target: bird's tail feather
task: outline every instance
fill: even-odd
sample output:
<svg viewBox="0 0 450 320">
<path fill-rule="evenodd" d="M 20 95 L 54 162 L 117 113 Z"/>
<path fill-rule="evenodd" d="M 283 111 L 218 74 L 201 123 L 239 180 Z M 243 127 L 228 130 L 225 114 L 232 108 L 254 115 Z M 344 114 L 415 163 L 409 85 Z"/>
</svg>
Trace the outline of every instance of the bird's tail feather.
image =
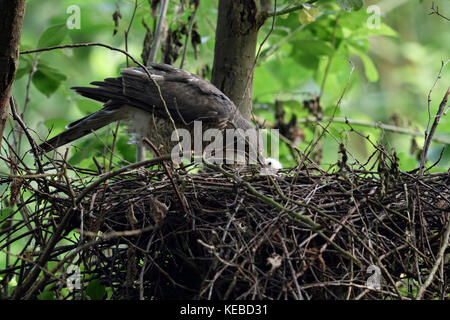
<svg viewBox="0 0 450 320">
<path fill-rule="evenodd" d="M 104 103 L 104 108 L 72 123 L 67 126 L 67 130 L 43 143 L 39 146 L 44 154 L 45 153 L 71 142 L 105 126 L 117 120 L 126 118 L 125 110 L 120 109 L 120 106 L 125 105 L 128 101 L 123 95 L 122 78 L 108 78 L 103 80 L 90 83 L 98 87 L 72 87 L 77 93 L 85 97 Z"/>
<path fill-rule="evenodd" d="M 72 123 L 67 126 L 67 130 L 41 144 L 40 147 L 43 153 L 46 153 L 61 146 L 80 138 L 113 122 L 125 118 L 124 112 L 119 108 L 112 106 L 108 106 L 94 113 Z"/>
</svg>

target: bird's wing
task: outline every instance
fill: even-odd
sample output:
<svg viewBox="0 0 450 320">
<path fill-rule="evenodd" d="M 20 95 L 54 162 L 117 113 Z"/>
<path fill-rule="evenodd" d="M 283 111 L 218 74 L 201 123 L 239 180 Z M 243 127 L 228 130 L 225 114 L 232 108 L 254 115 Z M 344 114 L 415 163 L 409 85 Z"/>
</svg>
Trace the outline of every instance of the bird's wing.
<svg viewBox="0 0 450 320">
<path fill-rule="evenodd" d="M 151 63 L 147 68 L 152 78 L 151 80 L 148 75 L 142 68 L 127 68 L 122 70 L 120 78 L 110 78 L 90 83 L 96 87 L 72 87 L 78 94 L 104 103 L 103 109 L 74 122 L 69 124 L 66 131 L 42 144 L 42 148 L 47 151 L 79 138 L 114 121 L 127 118 L 129 109 L 121 106 L 130 106 L 154 113 L 162 118 L 168 118 L 167 110 L 175 121 L 188 124 L 198 120 L 214 123 L 215 128 L 225 127 L 230 120 L 236 121 L 239 128 L 248 129 L 250 125 L 239 113 L 233 102 L 214 86 L 201 78 L 186 71 L 164 64 Z"/>
<path fill-rule="evenodd" d="M 162 117 L 167 116 L 167 112 L 162 101 L 161 96 L 164 100 L 167 107 L 171 115 L 174 120 L 180 120 L 186 123 L 190 123 L 195 120 L 222 122 L 230 119 L 231 115 L 237 110 L 232 101 L 213 85 L 205 80 L 186 71 L 164 64 L 151 64 L 147 67 L 153 80 L 150 80 L 146 72 L 141 68 L 128 68 L 122 70 L 123 95 L 129 100 L 131 105 L 150 111 L 154 111 Z M 156 82 L 160 89 L 160 92 L 154 83 Z"/>
<path fill-rule="evenodd" d="M 46 141 L 40 145 L 41 151 L 45 153 L 80 138 L 113 122 L 119 120 L 126 118 L 126 114 L 127 110 L 124 110 L 118 106 L 110 105 L 112 106 L 105 107 L 98 111 L 74 122 L 68 125 L 65 131 Z"/>
</svg>

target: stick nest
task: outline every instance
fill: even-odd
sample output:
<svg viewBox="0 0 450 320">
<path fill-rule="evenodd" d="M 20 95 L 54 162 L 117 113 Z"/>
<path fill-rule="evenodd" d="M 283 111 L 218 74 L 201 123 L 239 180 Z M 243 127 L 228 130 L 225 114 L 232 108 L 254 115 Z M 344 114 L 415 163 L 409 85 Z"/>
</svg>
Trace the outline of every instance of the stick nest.
<svg viewBox="0 0 450 320">
<path fill-rule="evenodd" d="M 425 298 L 448 298 L 448 256 L 442 256 L 443 235 L 448 224 L 450 208 L 450 173 L 419 175 L 412 173 L 388 173 L 340 170 L 335 173 L 327 173 L 314 169 L 296 169 L 280 171 L 275 175 L 261 175 L 255 167 L 240 172 L 223 170 L 188 174 L 185 169 L 163 169 L 154 167 L 150 169 L 141 168 L 115 175 L 94 187 L 85 178 L 75 179 L 67 186 L 67 176 L 9 179 L 11 193 L 16 196 L 23 190 L 33 190 L 32 202 L 40 208 L 32 216 L 37 223 L 31 233 L 38 232 L 45 235 L 41 240 L 43 248 L 51 233 L 61 224 L 65 215 L 71 216 L 48 260 L 60 262 L 53 276 L 47 276 L 33 294 L 38 294 L 45 286 L 67 276 L 64 272 L 70 264 L 82 265 L 82 279 L 99 280 L 102 285 L 111 288 L 110 297 L 116 299 L 345 299 L 415 298 L 418 289 L 426 280 L 440 254 L 442 261 L 425 293 Z M 32 261 L 9 271 L 27 274 L 36 262 Z M 22 220 L 9 226 L 11 231 L 23 224 Z M 74 208 L 74 201 L 83 192 L 83 196 Z M 41 257 L 38 251 L 34 259 Z M 46 187 L 53 192 L 44 192 Z"/>
</svg>

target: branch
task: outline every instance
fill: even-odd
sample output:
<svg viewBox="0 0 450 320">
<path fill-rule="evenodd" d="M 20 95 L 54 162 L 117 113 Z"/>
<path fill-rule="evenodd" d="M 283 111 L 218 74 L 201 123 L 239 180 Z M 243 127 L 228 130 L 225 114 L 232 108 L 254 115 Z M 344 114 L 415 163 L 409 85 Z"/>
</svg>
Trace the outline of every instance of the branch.
<svg viewBox="0 0 450 320">
<path fill-rule="evenodd" d="M 289 6 L 279 11 L 273 12 L 267 12 L 267 17 L 279 16 L 283 15 L 300 10 L 301 10 L 304 8 L 304 4 L 309 3 L 307 4 L 311 4 L 318 1 L 316 0 L 312 0 L 308 1 L 303 1 L 303 2 L 292 7 L 288 8 Z"/>
<path fill-rule="evenodd" d="M 437 78 L 429 92 L 428 97 L 427 105 L 428 113 L 428 119 L 427 128 L 425 132 L 425 138 L 424 147 L 422 151 L 421 157 L 420 168 L 420 175 L 424 174 L 423 173 L 426 161 L 426 158 L 430 144 L 431 144 L 431 140 L 434 134 L 440 119 L 444 112 L 450 92 L 450 86 L 448 89 L 439 107 L 432 126 L 430 130 L 429 129 L 431 118 L 431 113 L 430 109 L 431 97 L 432 92 L 439 81 L 441 77 L 441 74 L 444 68 L 450 60 L 448 60 L 445 62 L 442 61 L 442 65 L 438 74 Z"/>
<path fill-rule="evenodd" d="M 438 6 L 434 7 L 434 2 L 432 2 L 431 12 L 428 14 L 431 15 L 436 14 L 437 15 L 448 21 L 450 21 L 450 18 L 447 17 L 443 15 L 439 12 Z"/>
<path fill-rule="evenodd" d="M 147 62 L 147 66 L 151 62 L 155 62 L 157 55 L 157 54 L 162 37 L 163 32 L 163 28 L 166 20 L 166 15 L 168 7 L 169 0 L 161 0 L 158 21 L 157 26 L 154 33 L 154 36 L 150 53 Z"/>
<path fill-rule="evenodd" d="M 114 171 L 109 172 L 104 175 L 99 179 L 93 183 L 83 190 L 77 198 L 75 203 L 79 204 L 84 197 L 102 183 L 111 178 L 127 171 L 146 166 L 152 165 L 166 161 L 171 159 L 171 154 L 167 155 L 164 155 L 160 157 L 151 159 L 144 160 L 140 162 L 134 163 L 121 168 Z"/>
<path fill-rule="evenodd" d="M 140 4 L 138 4 L 137 0 L 135 0 L 135 3 L 133 12 L 128 26 L 127 30 L 124 31 L 125 49 L 128 53 L 128 36 L 131 29 L 132 25 L 137 9 Z M 127 67 L 129 67 L 128 56 L 126 61 Z"/>
<path fill-rule="evenodd" d="M 50 257 L 52 251 L 56 245 L 61 239 L 60 236 L 70 222 L 77 209 L 76 207 L 69 207 L 67 211 L 64 214 L 60 223 L 50 238 L 46 246 L 42 251 L 35 268 L 31 272 L 24 280 L 21 285 L 17 287 L 13 295 L 13 299 L 20 299 L 30 288 L 36 280 L 39 275 L 40 271 L 39 267 L 45 265 Z M 76 198 L 74 203 L 77 207 L 87 194 L 95 189 L 102 183 L 109 179 L 126 171 L 158 163 L 162 161 L 170 159 L 170 154 L 162 157 L 146 160 L 126 166 L 114 171 L 107 173 L 84 189 Z"/>
<path fill-rule="evenodd" d="M 260 44 L 257 51 L 254 62 L 251 69 L 250 74 L 251 76 L 247 78 L 247 80 L 243 94 L 241 102 L 245 100 L 245 96 L 247 92 L 250 82 L 253 81 L 253 77 L 255 69 L 256 66 L 262 50 L 263 46 L 269 38 L 275 28 L 276 16 L 277 15 L 273 14 L 272 19 L 271 26 L 269 31 L 266 35 L 263 40 Z M 255 116 L 253 112 L 253 107 L 250 108 L 250 113 L 253 121 L 255 121 Z M 277 0 L 275 0 L 274 4 L 273 13 L 275 13 L 276 11 L 277 4 Z M 239 110 L 241 110 L 241 106 L 239 104 L 238 106 Z"/>
<path fill-rule="evenodd" d="M 311 218 L 300 213 L 289 209 L 277 202 L 273 199 L 259 192 L 248 182 L 243 180 L 234 174 L 226 171 L 219 165 L 210 164 L 206 162 L 207 166 L 212 168 L 217 171 L 219 171 L 225 176 L 231 178 L 240 184 L 244 185 L 249 191 L 252 194 L 259 199 L 272 206 L 282 211 L 286 212 L 293 218 L 300 223 L 305 227 L 313 231 L 318 232 L 318 229 L 322 227 L 321 225 L 313 221 Z M 308 207 L 308 204 L 301 204 L 302 207 Z"/>
<path fill-rule="evenodd" d="M 185 214 L 191 214 L 186 198 L 181 194 L 177 184 L 175 182 L 172 174 L 168 167 L 164 161 L 162 161 L 162 164 L 166 173 L 172 184 L 174 190 L 176 194 L 182 208 Z M 161 155 L 159 151 L 153 143 L 146 137 L 143 138 L 144 143 L 145 143 L 150 146 L 156 155 L 156 156 L 161 157 Z"/>
<path fill-rule="evenodd" d="M 150 74 L 144 65 L 137 60 L 125 50 L 117 48 L 101 43 L 78 43 L 76 44 L 69 44 L 49 47 L 31 50 L 21 51 L 20 53 L 21 55 L 26 54 L 42 52 L 50 51 L 59 49 L 72 48 L 78 48 L 85 47 L 98 46 L 106 48 L 113 51 L 117 51 L 122 53 L 132 60 L 133 62 L 145 70 L 148 74 L 149 78 L 151 78 Z"/>
<path fill-rule="evenodd" d="M 198 2 L 195 6 L 194 10 L 191 15 L 189 19 L 189 23 L 184 45 L 181 63 L 179 68 L 182 69 L 183 67 L 186 55 L 189 37 L 192 31 L 192 30 L 194 23 L 196 14 L 198 9 L 200 5 L 200 0 L 198 0 Z"/>
<path fill-rule="evenodd" d="M 0 148 L 4 130 L 8 117 L 9 104 L 13 83 L 17 69 L 19 60 L 18 53 L 23 20 L 25 12 L 25 0 L 19 0 L 15 1 L 0 1 L 0 19 L 1 23 L 0 42 L 1 43 L 0 50 Z"/>
<path fill-rule="evenodd" d="M 434 134 L 439 123 L 440 118 L 444 114 L 444 110 L 446 106 L 450 92 L 450 87 L 449 87 L 439 107 L 429 134 L 425 133 L 426 139 L 424 146 L 424 148 L 421 155 L 421 159 L 420 174 L 423 174 L 424 169 L 426 160 L 426 156 L 430 145 Z"/>
<path fill-rule="evenodd" d="M 20 52 L 20 54 L 28 54 L 32 53 L 49 51 L 58 49 L 71 48 L 78 48 L 83 47 L 98 46 L 103 47 L 113 51 L 117 51 L 122 53 L 128 57 L 137 65 L 142 68 L 147 75 L 149 79 L 155 86 L 157 90 L 165 111 L 168 117 L 172 124 L 174 129 L 178 135 L 177 127 L 170 113 L 166 103 L 162 95 L 161 89 L 160 87 L 154 78 L 152 78 L 150 73 L 146 66 L 145 66 L 136 59 L 126 51 L 121 49 L 117 48 L 101 43 L 79 43 L 77 44 L 70 44 L 50 47 Z"/>
<path fill-rule="evenodd" d="M 57 265 L 50 271 L 44 268 L 43 267 L 44 275 L 39 281 L 35 283 L 25 297 L 25 299 L 31 299 L 34 295 L 36 291 L 41 289 L 45 286 L 50 275 L 55 275 L 63 266 L 67 262 L 72 259 L 81 252 L 86 249 L 99 245 L 107 240 L 120 237 L 127 237 L 132 236 L 139 235 L 145 232 L 153 230 L 155 228 L 151 225 L 142 229 L 132 230 L 128 230 L 120 232 L 109 232 L 105 234 L 100 234 L 87 231 L 82 231 L 88 236 L 93 237 L 97 237 L 100 239 L 93 240 L 85 244 L 79 246 L 69 254 L 59 261 Z"/>
<path fill-rule="evenodd" d="M 15 101 L 13 97 L 11 97 L 10 102 L 11 110 L 13 118 L 19 125 L 25 134 L 28 140 L 30 145 L 36 162 L 39 170 L 37 171 L 40 173 L 44 173 L 43 167 L 41 161 L 40 163 L 38 148 L 34 140 L 28 130 L 28 129 L 19 114 L 16 107 Z"/>
<path fill-rule="evenodd" d="M 314 123 L 322 121 L 331 121 L 335 123 L 339 123 L 351 125 L 361 126 L 375 128 L 396 133 L 403 134 L 420 137 L 424 137 L 426 135 L 422 132 L 418 131 L 407 128 L 386 124 L 379 122 L 371 122 L 362 120 L 354 119 L 343 118 L 339 117 L 332 119 L 329 117 L 315 118 L 317 117 L 306 117 L 298 120 L 297 121 L 298 124 L 309 123 Z M 450 145 L 450 140 L 443 137 L 436 137 L 434 136 L 430 139 L 435 142 Z M 272 123 L 265 121 L 265 127 L 272 128 L 275 126 Z M 264 122 L 264 120 L 260 118 L 257 118 L 257 122 L 261 124 Z"/>
<path fill-rule="evenodd" d="M 322 96 L 325 88 L 325 86 L 329 72 L 333 58 L 333 55 L 329 55 L 328 58 L 327 64 L 325 69 L 324 78 L 323 76 L 320 92 L 320 96 Z M 336 32 L 339 24 L 339 20 L 341 16 L 341 13 L 339 13 L 336 18 L 334 28 L 333 27 L 332 39 L 331 44 L 333 49 L 336 50 L 335 46 L 336 38 Z"/>
<path fill-rule="evenodd" d="M 332 116 L 323 129 L 319 137 L 308 146 L 309 149 L 307 153 L 306 152 L 306 157 L 308 157 L 325 134 L 326 133 L 328 128 L 335 116 L 337 111 L 340 106 L 344 96 L 348 89 L 350 84 L 351 76 L 355 68 L 355 67 L 351 60 L 347 61 L 350 63 L 351 67 L 346 84 L 343 90 L 341 95 L 338 100 L 335 107 L 334 107 Z M 304 159 L 304 156 L 303 159 L 301 163 L 303 163 Z"/>
<path fill-rule="evenodd" d="M 427 288 L 431 283 L 438 268 L 444 256 L 446 250 L 449 244 L 450 228 L 450 219 L 448 219 L 447 226 L 443 236 L 442 243 L 438 255 L 434 264 L 425 282 L 420 288 L 416 298 L 417 300 L 421 300 Z"/>
</svg>

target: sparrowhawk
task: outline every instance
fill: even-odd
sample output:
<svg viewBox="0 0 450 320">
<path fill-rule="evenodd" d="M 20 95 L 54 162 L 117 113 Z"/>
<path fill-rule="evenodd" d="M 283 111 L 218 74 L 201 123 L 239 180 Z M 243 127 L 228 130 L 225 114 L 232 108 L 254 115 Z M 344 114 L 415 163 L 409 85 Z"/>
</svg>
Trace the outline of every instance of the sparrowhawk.
<svg viewBox="0 0 450 320">
<path fill-rule="evenodd" d="M 115 121 L 123 120 L 128 126 L 128 131 L 135 136 L 136 141 L 141 141 L 143 137 L 147 137 L 159 150 L 160 154 L 170 154 L 177 142 L 171 139 L 175 124 L 176 128 L 183 128 L 193 132 L 193 121 L 202 121 L 202 131 L 212 128 L 217 129 L 223 132 L 226 128 L 247 130 L 252 128 L 251 124 L 243 117 L 233 102 L 223 93 L 212 84 L 198 76 L 166 64 L 150 63 L 147 67 L 152 79 L 151 80 L 145 70 L 139 67 L 124 68 L 121 72 L 121 77 L 105 79 L 101 81 L 91 82 L 97 87 L 72 87 L 80 95 L 103 103 L 102 109 L 68 125 L 67 130 L 40 145 L 43 151 L 47 152 L 82 137 Z M 256 147 L 261 153 L 261 145 Z"/>
</svg>

